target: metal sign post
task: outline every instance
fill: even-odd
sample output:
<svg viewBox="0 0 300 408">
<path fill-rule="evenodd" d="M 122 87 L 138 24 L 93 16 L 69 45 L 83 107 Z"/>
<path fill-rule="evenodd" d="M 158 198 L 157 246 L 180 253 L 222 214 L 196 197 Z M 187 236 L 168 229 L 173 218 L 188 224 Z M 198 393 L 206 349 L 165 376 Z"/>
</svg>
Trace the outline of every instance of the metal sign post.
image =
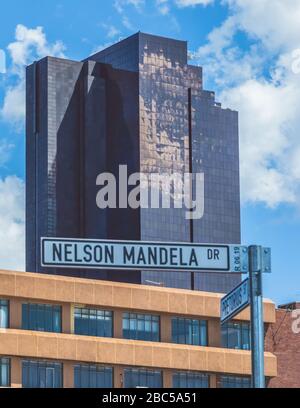
<svg viewBox="0 0 300 408">
<path fill-rule="evenodd" d="M 224 297 L 221 300 L 221 324 L 223 324 L 237 315 L 250 304 L 251 312 L 251 348 L 252 370 L 252 384 L 253 388 L 265 388 L 264 363 L 264 330 L 263 307 L 262 273 L 271 273 L 271 252 L 270 248 L 263 248 L 260 246 L 250 246 L 248 249 L 247 269 L 249 273 L 249 278 L 245 280 Z"/>
<path fill-rule="evenodd" d="M 260 246 L 249 246 L 249 264 L 250 286 L 251 325 L 251 345 L 252 367 L 252 384 L 253 388 L 265 388 L 264 361 L 264 331 L 263 308 L 262 283 L 263 259 L 263 248 Z"/>
</svg>

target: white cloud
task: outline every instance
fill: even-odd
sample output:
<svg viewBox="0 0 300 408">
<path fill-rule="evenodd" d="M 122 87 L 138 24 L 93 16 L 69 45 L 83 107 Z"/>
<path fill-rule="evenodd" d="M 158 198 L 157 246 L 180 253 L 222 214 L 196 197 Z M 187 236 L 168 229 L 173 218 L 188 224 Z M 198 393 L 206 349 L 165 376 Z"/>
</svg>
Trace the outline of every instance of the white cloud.
<svg viewBox="0 0 300 408">
<path fill-rule="evenodd" d="M 133 29 L 134 31 L 134 27 L 131 22 L 127 16 L 124 16 L 122 19 L 122 23 L 125 28 L 132 31 Z"/>
<path fill-rule="evenodd" d="M 20 24 L 16 26 L 15 37 L 16 41 L 8 45 L 8 49 L 9 51 L 14 65 L 22 67 L 29 64 L 36 58 L 41 58 L 48 55 L 63 56 L 64 46 L 61 42 L 56 42 L 53 44 L 49 44 L 46 38 L 46 36 L 43 30 L 43 27 L 38 27 L 34 29 L 27 28 L 26 26 Z"/>
<path fill-rule="evenodd" d="M 6 55 L 4 51 L 5 50 L 0 49 L 0 74 L 5 74 L 6 72 Z"/>
<path fill-rule="evenodd" d="M 30 64 L 36 59 L 42 58 L 46 56 L 52 56 L 63 57 L 64 45 L 60 42 L 56 42 L 52 44 L 48 42 L 42 27 L 38 27 L 34 29 L 27 28 L 26 26 L 20 24 L 16 26 L 15 37 L 15 41 L 7 46 L 12 61 L 12 65 L 8 71 L 8 77 L 13 80 L 13 85 L 7 86 L 2 107 L 0 109 L 0 117 L 4 120 L 12 124 L 18 128 L 23 126 L 25 111 L 25 66 Z"/>
<path fill-rule="evenodd" d="M 271 207 L 284 203 L 299 203 L 300 199 L 300 118 L 299 114 L 300 98 L 300 75 L 295 75 L 292 69 L 295 56 L 294 49 L 300 47 L 300 0 L 286 0 L 222 0 L 230 7 L 230 15 L 221 26 L 213 30 L 208 37 L 208 43 L 200 48 L 196 54 L 197 62 L 204 67 L 204 74 L 211 86 L 215 86 L 220 91 L 220 98 L 224 105 L 239 111 L 240 123 L 241 178 L 242 197 L 244 201 L 262 202 Z M 251 38 L 251 45 L 246 50 L 238 46 L 235 40 L 238 32 Z"/>
<path fill-rule="evenodd" d="M 0 168 L 4 166 L 10 158 L 12 149 L 14 148 L 14 145 L 6 140 L 0 140 Z"/>
<path fill-rule="evenodd" d="M 213 3 L 215 1 L 213 0 L 175 0 L 175 2 L 177 6 L 182 8 L 185 7 L 201 5 L 206 6 Z"/>
<path fill-rule="evenodd" d="M 4 100 L 3 105 L 0 111 L 0 117 L 6 121 L 14 125 L 17 129 L 21 129 L 23 127 L 23 123 L 25 116 L 25 83 L 22 77 L 22 80 L 19 80 L 17 84 L 14 86 L 7 87 Z"/>
<path fill-rule="evenodd" d="M 141 11 L 141 9 L 145 2 L 145 0 L 115 0 L 114 2 L 114 6 L 118 13 L 123 14 L 124 10 L 125 7 L 129 5 L 129 6 L 133 6 L 137 11 Z"/>
<path fill-rule="evenodd" d="M 22 271 L 25 270 L 25 210 L 24 212 L 25 205 L 24 201 L 25 193 L 24 182 L 15 176 L 10 176 L 4 179 L 0 179 L 0 252 L 0 269 L 18 270 Z"/>
<path fill-rule="evenodd" d="M 221 95 L 221 99 L 224 104 L 240 111 L 240 148 L 241 156 L 242 196 L 244 201 L 264 202 L 272 208 L 280 203 L 296 203 L 299 192 L 300 173 L 299 168 L 299 155 L 297 160 L 294 153 L 300 149 L 300 145 L 297 136 L 300 129 L 298 115 L 296 107 L 300 98 L 300 89 L 295 89 L 290 83 L 284 83 L 279 86 L 275 86 L 270 82 L 252 79 L 244 82 L 240 85 L 230 89 L 225 89 Z"/>
<path fill-rule="evenodd" d="M 156 5 L 160 14 L 165 15 L 169 14 L 170 10 L 170 6 L 169 5 L 168 0 L 156 0 Z"/>
<path fill-rule="evenodd" d="M 42 28 L 31 29 L 19 24 L 16 28 L 15 39 L 8 47 L 12 63 L 8 70 L 7 75 L 9 85 L 6 89 L 3 104 L 0 110 L 0 115 L 2 119 L 17 127 L 23 128 L 24 124 L 25 108 L 25 66 L 36 60 L 48 55 L 63 57 L 64 44 L 58 42 L 51 44 L 48 42 Z M 24 182 L 15 176 L 9 176 L 4 179 L 0 179 L 0 269 L 25 270 L 25 191 Z M 10 156 L 10 152 L 13 147 L 10 143 L 2 139 L 0 142 L 0 165 L 5 165 Z"/>
<path fill-rule="evenodd" d="M 238 23 L 243 30 L 251 36 L 261 41 L 266 48 L 272 51 L 285 50 L 287 47 L 291 49 L 298 48 L 300 40 L 300 32 L 299 28 L 300 16 L 300 0 L 224 0 L 223 1 L 229 5 L 231 12 L 235 14 Z"/>
<path fill-rule="evenodd" d="M 111 39 L 115 37 L 120 34 L 120 31 L 113 25 L 106 24 L 102 24 L 102 26 L 106 31 L 106 36 Z"/>
</svg>

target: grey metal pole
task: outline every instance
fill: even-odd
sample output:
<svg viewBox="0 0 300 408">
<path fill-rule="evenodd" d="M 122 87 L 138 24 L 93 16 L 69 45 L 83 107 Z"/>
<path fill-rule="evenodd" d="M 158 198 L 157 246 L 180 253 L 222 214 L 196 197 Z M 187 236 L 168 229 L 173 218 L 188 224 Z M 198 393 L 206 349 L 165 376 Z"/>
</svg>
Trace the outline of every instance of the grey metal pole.
<svg viewBox="0 0 300 408">
<path fill-rule="evenodd" d="M 265 388 L 264 361 L 264 332 L 263 309 L 262 277 L 262 246 L 251 246 L 248 248 L 249 254 L 249 265 L 250 287 L 251 311 L 251 346 L 252 368 L 252 384 L 253 388 Z"/>
</svg>

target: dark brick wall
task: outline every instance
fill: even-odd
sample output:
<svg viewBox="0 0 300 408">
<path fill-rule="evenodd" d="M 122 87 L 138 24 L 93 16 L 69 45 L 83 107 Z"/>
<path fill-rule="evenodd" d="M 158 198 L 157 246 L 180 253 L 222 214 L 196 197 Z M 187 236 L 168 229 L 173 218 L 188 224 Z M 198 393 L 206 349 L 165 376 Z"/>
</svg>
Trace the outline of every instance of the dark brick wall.
<svg viewBox="0 0 300 408">
<path fill-rule="evenodd" d="M 300 388 L 300 333 L 297 334 L 293 332 L 292 327 L 295 322 L 295 319 L 292 314 L 294 311 L 282 309 L 277 309 L 276 314 L 276 324 L 269 325 L 266 336 L 265 345 L 266 351 L 270 351 L 276 355 L 278 360 L 278 377 L 270 380 L 269 384 L 269 388 Z M 300 303 L 294 304 L 299 311 L 300 309 Z M 300 318 L 300 311 L 298 315 Z"/>
</svg>

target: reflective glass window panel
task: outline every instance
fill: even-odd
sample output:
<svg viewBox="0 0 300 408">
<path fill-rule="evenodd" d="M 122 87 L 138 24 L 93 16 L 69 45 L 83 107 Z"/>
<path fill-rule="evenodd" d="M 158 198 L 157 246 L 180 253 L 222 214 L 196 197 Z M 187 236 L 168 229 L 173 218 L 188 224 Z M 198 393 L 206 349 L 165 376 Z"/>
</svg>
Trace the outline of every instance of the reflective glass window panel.
<svg viewBox="0 0 300 408">
<path fill-rule="evenodd" d="M 184 372 L 178 372 L 173 374 L 173 388 L 209 388 L 209 375 L 200 373 Z"/>
<path fill-rule="evenodd" d="M 186 344 L 202 346 L 207 346 L 207 322 L 204 320 L 200 320 L 181 318 L 172 318 L 172 339 L 173 343 L 182 344 Z"/>
<path fill-rule="evenodd" d="M 27 330 L 40 331 L 61 333 L 61 306 L 54 305 L 38 304 L 29 304 L 27 303 L 22 305 L 22 329 Z"/>
<path fill-rule="evenodd" d="M 228 322 L 221 326 L 222 340 L 222 347 L 227 348 L 235 349 L 250 350 L 250 323 L 234 322 Z"/>
<path fill-rule="evenodd" d="M 23 388 L 62 388 L 63 383 L 62 380 L 62 364 L 48 361 L 28 360 L 24 360 L 22 363 L 22 384 Z"/>
<path fill-rule="evenodd" d="M 108 367 L 97 365 L 91 365 L 79 364 L 74 367 L 74 384 L 75 388 L 113 388 L 113 367 Z"/>
<path fill-rule="evenodd" d="M 6 300 L 4 300 L 0 299 L 0 328 L 8 328 L 9 324 L 9 302 Z"/>
<path fill-rule="evenodd" d="M 162 372 L 153 370 L 141 369 L 133 369 L 129 368 L 124 370 L 124 388 L 162 388 Z"/>
<path fill-rule="evenodd" d="M 159 316 L 154 315 L 150 315 L 129 313 L 123 313 L 123 337 L 127 339 L 137 340 L 152 341 L 156 342 L 160 341 L 160 320 Z"/>
<path fill-rule="evenodd" d="M 75 308 L 74 318 L 75 320 L 74 328 L 75 334 L 91 336 L 102 337 L 113 337 L 113 314 L 111 311 L 94 309 L 82 308 Z"/>
<path fill-rule="evenodd" d="M 0 387 L 9 387 L 10 385 L 10 359 L 6 358 L 0 358 Z"/>
<path fill-rule="evenodd" d="M 245 377 L 225 376 L 221 376 L 220 379 L 220 388 L 251 388 L 251 381 L 250 377 Z"/>
</svg>

